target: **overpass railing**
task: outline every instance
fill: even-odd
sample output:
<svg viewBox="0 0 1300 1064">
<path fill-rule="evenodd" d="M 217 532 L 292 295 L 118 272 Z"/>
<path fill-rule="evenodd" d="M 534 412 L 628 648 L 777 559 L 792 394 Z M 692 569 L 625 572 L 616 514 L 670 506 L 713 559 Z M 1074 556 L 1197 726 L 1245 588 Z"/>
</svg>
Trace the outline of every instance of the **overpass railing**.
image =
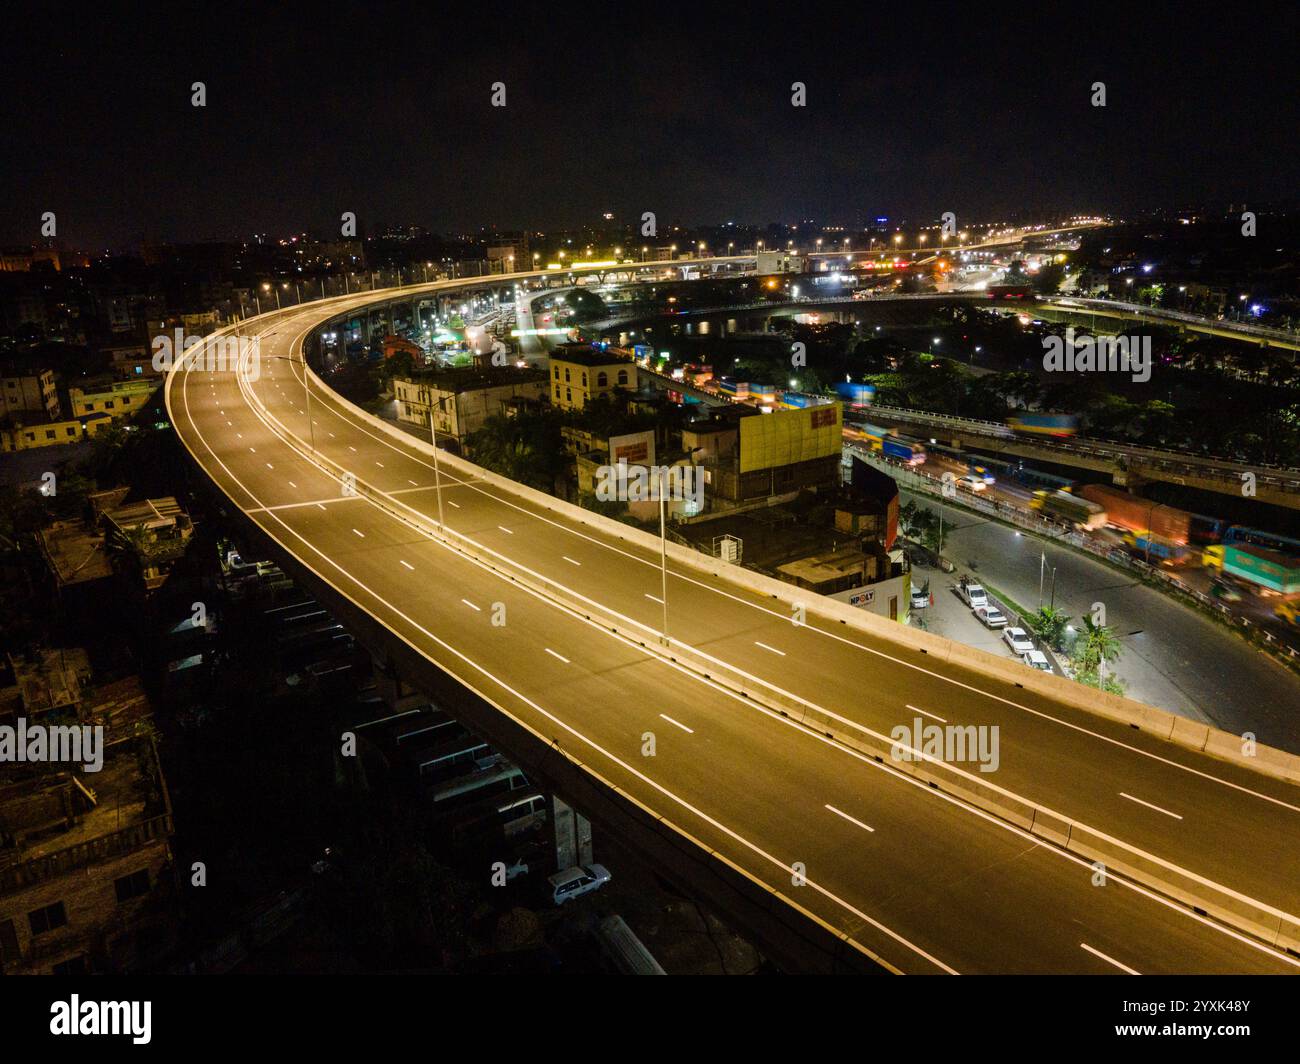
<svg viewBox="0 0 1300 1064">
<path fill-rule="evenodd" d="M 1139 315 L 1176 321 L 1208 328 L 1218 328 L 1249 335 L 1300 343 L 1300 331 L 1257 325 L 1249 323 L 1215 319 L 1178 310 L 1125 301 L 1082 297 L 1055 297 L 1047 296 L 1041 298 L 1041 302 L 1067 309 L 1077 306 L 1087 309 L 1101 310 L 1105 309 L 1118 310 Z"/>
<path fill-rule="evenodd" d="M 1021 437 L 1003 423 L 875 405 L 866 409 L 865 416 L 870 417 L 873 411 L 883 420 L 899 421 L 945 429 L 971 432 L 1004 440 L 1016 440 L 1070 453 L 1090 456 L 1130 467 L 1135 459 L 1171 469 L 1214 474 L 1235 480 L 1244 472 L 1254 473 L 1259 482 L 1274 485 L 1285 491 L 1300 491 L 1300 468 L 1263 463 L 1245 463 L 1224 457 L 1191 455 L 1173 449 L 1133 445 L 1086 437 L 1067 439 L 1046 439 L 1038 437 Z"/>
</svg>

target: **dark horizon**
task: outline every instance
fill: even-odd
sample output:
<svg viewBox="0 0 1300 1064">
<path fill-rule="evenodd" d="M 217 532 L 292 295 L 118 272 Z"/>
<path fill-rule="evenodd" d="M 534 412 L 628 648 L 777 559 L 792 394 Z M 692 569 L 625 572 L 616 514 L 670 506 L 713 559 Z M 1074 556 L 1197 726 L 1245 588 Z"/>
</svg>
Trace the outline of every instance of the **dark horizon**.
<svg viewBox="0 0 1300 1064">
<path fill-rule="evenodd" d="M 652 19 L 607 12 L 485 15 L 454 23 L 389 7 L 348 18 L 316 16 L 306 30 L 288 16 L 207 15 L 161 9 L 127 19 L 42 7 L 15 29 L 14 61 L 0 75 L 9 104 L 0 242 L 37 243 L 42 211 L 55 211 L 61 241 L 85 250 L 334 229 L 343 210 L 356 211 L 365 232 L 390 224 L 417 224 L 436 232 L 568 228 L 655 211 L 660 226 L 807 219 L 844 224 L 879 214 L 928 221 L 948 210 L 979 218 L 1076 212 L 1126 214 L 1193 203 L 1265 205 L 1295 196 L 1300 163 L 1286 148 L 1300 124 L 1300 77 L 1288 51 L 1300 24 L 1294 11 L 1278 7 L 1243 29 L 1205 8 L 1014 16 L 1013 29 L 993 30 L 968 12 L 890 13 L 889 23 L 829 7 L 792 19 L 777 7 L 709 12 L 683 7 L 657 8 Z M 189 104 L 194 81 L 206 82 L 207 107 Z M 505 82 L 507 107 L 490 106 L 491 85 Z M 793 81 L 806 83 L 807 106 L 790 105 Z M 1094 81 L 1106 83 L 1107 107 L 1090 104 Z"/>
</svg>

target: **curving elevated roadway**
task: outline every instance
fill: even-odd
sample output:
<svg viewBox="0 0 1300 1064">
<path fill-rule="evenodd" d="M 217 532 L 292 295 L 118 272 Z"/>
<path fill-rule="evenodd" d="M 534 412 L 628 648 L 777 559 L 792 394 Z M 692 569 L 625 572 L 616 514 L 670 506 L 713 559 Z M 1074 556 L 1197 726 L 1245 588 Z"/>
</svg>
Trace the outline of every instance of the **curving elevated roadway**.
<svg viewBox="0 0 1300 1064">
<path fill-rule="evenodd" d="M 888 623 L 851 625 L 810 606 L 803 624 L 792 623 L 791 606 L 742 575 L 724 579 L 671 550 L 667 567 L 670 643 L 662 646 L 663 592 L 656 542 L 445 456 L 360 412 L 333 393 L 302 363 L 303 344 L 313 330 L 364 304 L 468 285 L 457 281 L 332 300 L 246 320 L 240 329 L 260 343 L 260 356 L 233 366 L 184 361 L 167 376 L 167 409 L 185 448 L 223 494 L 275 543 L 308 581 L 331 589 L 404 653 L 439 670 L 592 781 L 634 803 L 695 854 L 740 873 L 785 912 L 842 937 L 848 948 L 891 971 L 910 973 L 1036 972 L 1298 972 L 1300 956 L 1283 952 L 1300 911 L 1300 787 L 1164 740 L 1146 730 L 1088 712 L 1063 680 L 1002 676 L 986 656 Z M 871 753 L 900 724 L 998 726 L 998 771 L 982 775 L 973 763 L 927 763 L 926 779 Z M 1192 894 L 1253 915 L 1228 927 L 1142 884 L 1181 882 Z M 1135 872 L 1099 877 L 1084 851 L 1063 848 L 1071 836 L 1098 839 Z M 1031 809 L 1033 822 L 995 815 L 977 791 L 1008 808 Z"/>
</svg>

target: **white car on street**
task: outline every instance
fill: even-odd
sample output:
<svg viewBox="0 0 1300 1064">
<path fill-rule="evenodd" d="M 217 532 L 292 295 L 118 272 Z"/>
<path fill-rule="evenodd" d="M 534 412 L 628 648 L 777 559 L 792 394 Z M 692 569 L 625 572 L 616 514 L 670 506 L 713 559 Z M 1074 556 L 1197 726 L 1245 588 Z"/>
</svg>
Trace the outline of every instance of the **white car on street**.
<svg viewBox="0 0 1300 1064">
<path fill-rule="evenodd" d="M 960 477 L 957 483 L 960 487 L 975 493 L 984 492 L 988 486 L 985 480 L 981 477 L 971 474 Z"/>
<path fill-rule="evenodd" d="M 1041 650 L 1031 650 L 1021 656 L 1022 662 L 1032 668 L 1042 671 L 1049 672 L 1053 671 L 1050 663 Z"/>
<path fill-rule="evenodd" d="M 1009 619 L 998 609 L 990 604 L 973 609 L 975 616 L 988 628 L 1002 628 L 1007 626 Z"/>
<path fill-rule="evenodd" d="M 1019 656 L 1034 650 L 1034 643 L 1025 630 L 1018 627 L 1007 627 L 1003 633 L 1003 638 L 1013 654 Z"/>
<path fill-rule="evenodd" d="M 608 870 L 600 864 L 592 864 L 587 866 L 575 866 L 548 877 L 551 901 L 557 906 L 599 889 L 612 878 Z"/>
</svg>

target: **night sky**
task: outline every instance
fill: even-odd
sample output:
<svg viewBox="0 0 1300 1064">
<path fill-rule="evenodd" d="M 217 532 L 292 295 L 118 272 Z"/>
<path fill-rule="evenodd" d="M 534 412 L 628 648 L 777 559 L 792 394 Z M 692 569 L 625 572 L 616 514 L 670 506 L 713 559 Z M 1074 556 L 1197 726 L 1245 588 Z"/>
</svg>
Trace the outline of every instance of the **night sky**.
<svg viewBox="0 0 1300 1064">
<path fill-rule="evenodd" d="M 36 242 L 41 211 L 54 210 L 65 244 L 93 250 L 152 241 L 244 238 L 255 232 L 336 231 L 340 212 L 353 209 L 368 228 L 409 222 L 445 233 L 484 226 L 550 228 L 596 223 L 607 209 L 625 220 L 654 209 L 661 224 L 815 220 L 853 225 L 877 214 L 930 222 L 947 209 L 974 220 L 1051 211 L 1123 212 L 1192 203 L 1293 202 L 1300 185 L 1300 73 L 1297 5 L 1070 5 L 1049 16 L 1044 5 L 815 4 L 785 4 L 461 5 L 367 5 L 349 17 L 316 15 L 309 5 L 220 6 L 207 16 L 136 4 L 108 14 L 49 4 L 7 12 L 6 60 L 0 64 L 0 243 Z M 190 84 L 207 84 L 208 107 L 190 107 Z M 1109 106 L 1090 106 L 1092 82 L 1105 81 Z M 807 107 L 791 107 L 791 82 L 807 84 Z M 506 82 L 507 107 L 489 106 L 494 81 Z"/>
</svg>

